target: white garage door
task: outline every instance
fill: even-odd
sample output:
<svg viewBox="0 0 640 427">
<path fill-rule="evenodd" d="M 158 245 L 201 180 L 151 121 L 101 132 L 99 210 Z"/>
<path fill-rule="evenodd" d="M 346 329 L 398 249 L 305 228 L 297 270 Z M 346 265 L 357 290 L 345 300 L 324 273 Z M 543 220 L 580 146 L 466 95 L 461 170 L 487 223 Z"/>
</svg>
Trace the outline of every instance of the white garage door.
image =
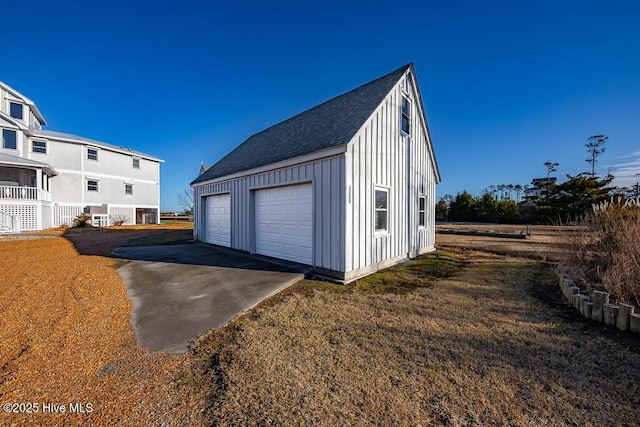
<svg viewBox="0 0 640 427">
<path fill-rule="evenodd" d="M 223 246 L 229 247 L 231 242 L 230 237 L 230 194 L 219 195 L 209 196 L 206 199 L 206 213 L 205 242 Z"/>
<path fill-rule="evenodd" d="M 306 264 L 312 264 L 312 246 L 313 242 L 312 221 L 312 188 L 311 184 L 298 185 L 259 190 L 255 193 L 256 223 L 256 253 Z"/>
</svg>

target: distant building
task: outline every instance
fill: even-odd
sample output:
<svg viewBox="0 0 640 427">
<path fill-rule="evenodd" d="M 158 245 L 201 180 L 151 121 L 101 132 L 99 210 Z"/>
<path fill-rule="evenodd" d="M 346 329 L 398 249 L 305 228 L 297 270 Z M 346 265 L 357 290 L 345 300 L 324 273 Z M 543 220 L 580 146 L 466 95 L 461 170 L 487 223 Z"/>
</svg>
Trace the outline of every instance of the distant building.
<svg viewBox="0 0 640 427">
<path fill-rule="evenodd" d="M 116 221 L 126 224 L 147 223 L 157 223 L 159 219 L 160 167 L 161 159 L 130 149 L 66 133 L 42 129 L 46 122 L 34 102 L 0 81 L 0 130 L 2 141 L 0 148 L 0 232 L 46 229 L 64 224 L 72 225 L 74 218 L 82 213 L 90 214 L 94 225 L 110 225 Z"/>
<path fill-rule="evenodd" d="M 524 189 L 524 195 L 525 199 L 529 199 L 541 196 L 542 192 L 542 188 L 547 184 L 551 183 L 555 183 L 558 179 L 556 177 L 552 177 L 546 178 L 534 178 L 531 183 L 532 186 Z"/>
</svg>

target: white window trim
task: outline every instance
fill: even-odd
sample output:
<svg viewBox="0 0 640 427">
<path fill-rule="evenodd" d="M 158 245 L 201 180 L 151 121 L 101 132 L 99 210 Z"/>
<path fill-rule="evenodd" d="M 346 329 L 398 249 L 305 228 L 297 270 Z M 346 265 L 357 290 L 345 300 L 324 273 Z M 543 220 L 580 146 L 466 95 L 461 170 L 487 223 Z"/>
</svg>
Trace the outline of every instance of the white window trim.
<svg viewBox="0 0 640 427">
<path fill-rule="evenodd" d="M 426 217 L 427 209 L 427 199 L 426 195 L 422 194 L 420 194 L 418 198 L 418 226 L 421 230 L 422 229 L 426 228 L 427 220 L 427 215 Z M 420 213 L 423 212 L 424 214 L 424 224 L 420 224 Z M 424 210 L 420 210 L 420 199 L 424 199 Z"/>
<path fill-rule="evenodd" d="M 390 217 L 390 188 L 388 187 L 378 185 L 374 185 L 373 194 L 373 203 L 372 222 L 374 230 L 374 237 L 384 237 L 390 235 L 389 229 Z M 376 191 L 382 191 L 386 193 L 387 197 L 387 204 L 386 211 L 387 215 L 386 222 L 386 229 L 376 229 L 376 211 L 378 210 L 375 205 L 376 195 Z"/>
<path fill-rule="evenodd" d="M 125 196 L 133 196 L 134 194 L 134 184 L 129 182 L 125 182 L 124 185 L 125 186 L 124 193 Z M 127 186 L 131 186 L 131 193 L 127 193 Z"/>
<path fill-rule="evenodd" d="M 87 146 L 86 149 L 86 160 L 97 161 L 99 161 L 100 157 L 100 148 L 91 146 Z M 89 156 L 89 150 L 95 150 L 96 152 L 96 159 L 91 159 Z"/>
<path fill-rule="evenodd" d="M 24 121 L 25 114 L 24 113 L 24 103 L 23 103 L 19 101 L 8 99 L 7 105 L 8 109 L 9 116 L 14 119 L 18 120 L 22 120 Z M 11 115 L 11 104 L 16 104 L 21 106 L 22 110 L 22 117 L 18 118 L 15 117 Z"/>
<path fill-rule="evenodd" d="M 100 191 L 100 180 L 95 178 L 86 178 L 86 186 L 85 188 L 86 192 L 90 192 L 92 193 L 96 192 L 99 193 Z M 89 190 L 89 181 L 95 181 L 96 183 L 96 190 Z"/>
<path fill-rule="evenodd" d="M 134 169 L 141 170 L 141 158 L 137 157 L 133 157 L 132 160 L 132 168 Z M 134 165 L 134 161 L 136 161 L 136 159 L 138 163 L 138 167 L 135 167 Z"/>
<path fill-rule="evenodd" d="M 0 129 L 0 139 L 1 139 L 0 143 L 0 147 L 1 149 L 14 150 L 18 150 L 19 145 L 18 138 L 18 130 L 12 128 L 4 127 Z M 9 131 L 13 131 L 15 133 L 16 139 L 15 137 L 16 146 L 15 148 L 5 147 L 4 144 L 4 136 L 3 134 L 5 130 Z"/>
<path fill-rule="evenodd" d="M 408 96 L 402 95 L 402 100 L 400 106 L 400 130 L 402 135 L 410 136 L 411 122 L 412 119 L 411 114 L 411 107 L 412 101 L 410 97 Z M 409 110 L 407 115 L 406 116 L 408 120 L 408 130 L 406 133 L 402 128 L 402 123 L 404 119 L 405 115 L 403 111 L 403 105 L 405 100 L 408 102 L 409 106 Z"/>
<path fill-rule="evenodd" d="M 49 154 L 48 151 L 49 146 L 48 141 L 49 140 L 32 140 L 31 152 L 33 153 L 40 154 Z M 36 143 L 44 143 L 45 146 L 44 147 L 45 151 L 44 152 L 36 151 L 34 150 L 35 146 L 33 145 Z"/>
</svg>

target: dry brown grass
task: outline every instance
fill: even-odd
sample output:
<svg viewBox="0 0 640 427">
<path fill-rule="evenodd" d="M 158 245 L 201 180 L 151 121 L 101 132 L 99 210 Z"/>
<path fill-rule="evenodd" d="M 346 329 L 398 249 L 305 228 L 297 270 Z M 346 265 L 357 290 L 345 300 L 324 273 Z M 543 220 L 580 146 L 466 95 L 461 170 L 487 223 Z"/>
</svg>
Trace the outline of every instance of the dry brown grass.
<svg viewBox="0 0 640 427">
<path fill-rule="evenodd" d="M 547 292 L 558 292 L 554 274 L 542 263 L 488 254 L 450 254 L 439 261 L 451 267 L 447 274 L 421 272 L 417 278 L 423 285 L 405 293 L 378 287 L 381 277 L 389 282 L 398 274 L 406 280 L 408 271 L 405 265 L 382 273 L 370 283 L 365 279 L 355 286 L 341 287 L 308 281 L 297 289 L 262 305 L 224 329 L 210 333 L 200 341 L 193 356 L 202 363 L 194 375 L 210 397 L 208 421 L 221 425 L 586 425 L 634 425 L 640 416 L 640 357 L 638 344 L 631 348 L 587 326 L 563 319 L 559 312 L 532 296 L 539 283 L 547 283 Z M 462 268 L 454 277 L 441 277 Z"/>
<path fill-rule="evenodd" d="M 68 239 L 56 238 L 0 242 L 0 252 L 4 255 L 0 273 L 0 402 L 26 402 L 63 404 L 92 402 L 93 412 L 89 414 L 8 414 L 0 413 L 0 425 L 26 424 L 45 425 L 149 425 L 172 421 L 172 425 L 197 424 L 199 410 L 188 388 L 179 388 L 177 383 L 187 362 L 184 357 L 150 352 L 137 348 L 130 324 L 131 308 L 124 285 L 115 270 L 115 260 L 98 256 L 80 255 Z M 93 250 L 107 252 L 113 245 L 126 241 L 132 235 L 107 232 L 101 234 L 110 238 L 105 240 L 95 239 Z"/>
<path fill-rule="evenodd" d="M 563 261 L 566 257 L 566 240 L 580 231 L 581 227 L 561 226 L 547 226 L 533 225 L 531 229 L 531 235 L 522 240 L 516 239 L 485 236 L 476 236 L 445 234 L 436 234 L 436 246 L 440 248 L 469 249 L 536 259 L 554 261 Z M 436 232 L 440 229 L 483 230 L 491 230 L 511 232 L 526 231 L 526 225 L 482 224 L 447 224 L 436 226 Z"/>
<path fill-rule="evenodd" d="M 640 342 L 637 336 L 619 335 L 571 316 L 571 312 L 547 303 L 560 296 L 554 276 L 544 263 L 469 250 L 461 252 L 439 252 L 365 278 L 348 287 L 307 280 L 267 301 L 222 329 L 204 335 L 190 354 L 180 356 L 149 352 L 137 348 L 129 323 L 131 308 L 123 283 L 115 271 L 115 260 L 103 256 L 122 243 L 153 244 L 187 237 L 183 230 L 145 229 L 68 232 L 61 237 L 0 243 L 3 259 L 0 272 L 0 402 L 94 403 L 92 414 L 0 414 L 0 425 L 24 424 L 47 425 L 332 425 L 636 425 L 640 415 Z"/>
</svg>

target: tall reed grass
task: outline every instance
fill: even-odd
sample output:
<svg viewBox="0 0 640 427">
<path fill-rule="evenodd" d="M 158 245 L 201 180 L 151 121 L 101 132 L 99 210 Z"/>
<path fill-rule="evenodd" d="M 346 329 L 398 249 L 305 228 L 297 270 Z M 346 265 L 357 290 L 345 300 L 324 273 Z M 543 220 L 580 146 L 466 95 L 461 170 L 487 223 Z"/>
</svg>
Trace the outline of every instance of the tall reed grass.
<svg viewBox="0 0 640 427">
<path fill-rule="evenodd" d="M 640 201 L 636 199 L 624 200 L 618 197 L 614 197 L 607 201 L 594 205 L 591 213 L 579 221 L 580 231 L 571 239 L 570 246 L 569 264 L 573 278 L 581 285 L 589 290 L 603 290 L 609 293 L 614 301 L 632 304 L 640 308 Z"/>
</svg>

